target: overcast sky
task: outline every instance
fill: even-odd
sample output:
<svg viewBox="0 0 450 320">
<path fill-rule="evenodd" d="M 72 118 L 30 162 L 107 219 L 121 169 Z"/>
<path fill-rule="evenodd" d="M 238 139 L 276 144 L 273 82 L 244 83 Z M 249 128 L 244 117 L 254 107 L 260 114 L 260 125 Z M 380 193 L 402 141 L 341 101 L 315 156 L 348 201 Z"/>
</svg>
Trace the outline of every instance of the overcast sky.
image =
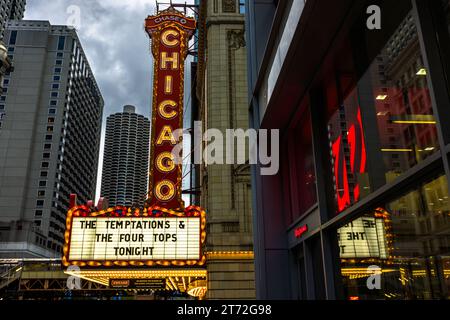
<svg viewBox="0 0 450 320">
<path fill-rule="evenodd" d="M 24 19 L 31 20 L 46 20 L 55 25 L 75 25 L 82 45 L 99 86 L 105 102 L 104 117 L 104 124 L 107 116 L 113 113 L 122 111 L 123 106 L 127 104 L 135 105 L 137 113 L 150 117 L 152 86 L 152 58 L 150 52 L 149 38 L 144 30 L 144 21 L 147 16 L 155 13 L 155 0 L 35 0 L 28 0 Z M 97 191 L 97 199 L 99 196 L 104 135 L 104 127 L 103 125 L 102 143 Z M 77 9 L 80 13 L 78 20 L 76 13 Z M 181 0 L 172 2 L 185 3 Z"/>
</svg>

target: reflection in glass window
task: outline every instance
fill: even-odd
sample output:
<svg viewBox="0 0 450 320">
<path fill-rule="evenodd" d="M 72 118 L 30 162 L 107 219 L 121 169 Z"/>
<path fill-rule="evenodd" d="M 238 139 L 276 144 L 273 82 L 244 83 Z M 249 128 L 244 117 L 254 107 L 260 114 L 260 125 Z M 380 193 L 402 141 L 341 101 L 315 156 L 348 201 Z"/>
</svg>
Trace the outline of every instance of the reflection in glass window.
<svg viewBox="0 0 450 320">
<path fill-rule="evenodd" d="M 332 169 L 335 186 L 336 203 L 338 212 L 342 211 L 369 193 L 370 189 L 367 170 L 367 157 L 364 128 L 363 128 L 361 108 L 358 101 L 358 97 L 354 89 L 348 96 L 331 117 L 328 123 L 328 136 L 330 140 L 331 153 L 332 157 Z"/>
<path fill-rule="evenodd" d="M 302 118 L 297 126 L 295 134 L 295 139 L 297 147 L 294 149 L 296 154 L 295 157 L 296 161 L 295 165 L 297 177 L 296 178 L 298 182 L 298 196 L 293 197 L 299 199 L 299 212 L 294 215 L 294 221 L 298 218 L 315 204 L 316 204 L 317 200 L 316 182 L 312 140 L 312 132 L 309 108 L 307 108 L 303 113 Z"/>
<path fill-rule="evenodd" d="M 441 176 L 395 200 L 377 208 L 371 213 L 354 220 L 338 230 L 338 239 L 340 251 L 342 280 L 347 298 L 352 299 L 450 299 L 450 208 L 448 196 L 448 186 L 446 176 Z M 376 278 L 370 277 L 379 274 L 379 290 L 368 288 L 375 285 Z"/>
<path fill-rule="evenodd" d="M 427 73 L 420 50 L 416 27 L 411 12 L 402 22 L 381 53 L 371 66 L 368 72 L 373 85 L 381 150 L 384 162 L 387 182 L 391 181 L 399 175 L 423 160 L 439 149 L 435 119 L 433 115 L 432 104 L 426 77 Z M 384 72 L 376 72 L 381 69 Z"/>
<path fill-rule="evenodd" d="M 422 55 L 410 1 L 401 1 L 398 6 L 399 14 L 398 24 L 391 28 L 385 28 L 375 37 L 370 31 L 350 34 L 342 49 L 350 58 L 337 57 L 335 76 L 325 84 L 328 108 L 328 120 L 327 127 L 332 159 L 331 168 L 334 180 L 336 212 L 341 212 L 381 186 L 392 181 L 405 172 L 439 150 L 436 123 L 433 113 L 432 102 L 426 76 L 427 72 Z"/>
</svg>

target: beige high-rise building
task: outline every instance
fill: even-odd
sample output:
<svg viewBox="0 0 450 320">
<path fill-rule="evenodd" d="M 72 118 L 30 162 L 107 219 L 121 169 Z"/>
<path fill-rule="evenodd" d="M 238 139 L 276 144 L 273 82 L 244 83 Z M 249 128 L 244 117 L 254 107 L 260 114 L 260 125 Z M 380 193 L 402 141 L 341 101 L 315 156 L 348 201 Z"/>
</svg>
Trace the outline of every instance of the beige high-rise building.
<svg viewBox="0 0 450 320">
<path fill-rule="evenodd" d="M 203 165 L 201 169 L 201 204 L 207 211 L 207 251 L 208 291 L 206 299 L 255 299 L 255 293 L 252 226 L 251 191 L 250 165 Z M 249 127 L 247 94 L 246 50 L 243 7 L 243 1 L 233 0 L 216 0 L 212 1 L 201 1 L 200 6 L 199 37 L 199 61 L 197 94 L 200 102 L 200 113 L 204 129 L 213 128 L 221 130 L 225 136 L 225 129 L 241 128 L 245 130 Z"/>
</svg>

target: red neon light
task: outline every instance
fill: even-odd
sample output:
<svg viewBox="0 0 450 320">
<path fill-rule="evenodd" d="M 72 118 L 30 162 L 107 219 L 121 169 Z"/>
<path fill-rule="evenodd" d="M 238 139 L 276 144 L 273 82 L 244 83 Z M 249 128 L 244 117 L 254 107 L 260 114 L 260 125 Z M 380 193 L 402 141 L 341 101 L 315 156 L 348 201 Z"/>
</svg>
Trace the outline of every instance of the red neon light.
<svg viewBox="0 0 450 320">
<path fill-rule="evenodd" d="M 308 227 L 309 226 L 305 225 L 300 227 L 296 229 L 295 229 L 294 233 L 296 238 L 300 238 L 302 235 L 308 231 Z"/>
<path fill-rule="evenodd" d="M 366 152 L 365 140 L 363 128 L 362 123 L 361 115 L 361 111 L 362 110 L 358 109 L 357 119 L 359 126 L 360 131 L 361 147 L 361 160 L 359 172 L 362 173 L 364 173 L 366 169 L 366 161 L 367 157 Z"/>
<path fill-rule="evenodd" d="M 334 172 L 335 178 L 338 209 L 338 212 L 340 212 L 350 205 L 350 190 L 348 180 L 347 165 L 345 157 L 342 151 L 342 136 L 339 136 L 333 144 L 332 147 L 332 153 L 334 160 Z M 357 118 L 357 122 L 350 127 L 347 136 L 348 145 L 350 152 L 350 167 L 351 173 L 364 173 L 366 169 L 366 163 L 367 159 L 365 142 L 361 116 L 361 111 L 358 107 Z M 360 198 L 360 185 L 356 182 L 353 191 L 353 199 L 356 203 Z"/>
<path fill-rule="evenodd" d="M 348 180 L 345 157 L 342 155 L 341 148 L 341 136 L 339 136 L 337 140 L 333 143 L 332 149 L 332 153 L 334 158 L 334 168 L 336 188 L 338 207 L 339 212 L 343 211 L 346 207 L 350 205 L 350 198 Z"/>
</svg>

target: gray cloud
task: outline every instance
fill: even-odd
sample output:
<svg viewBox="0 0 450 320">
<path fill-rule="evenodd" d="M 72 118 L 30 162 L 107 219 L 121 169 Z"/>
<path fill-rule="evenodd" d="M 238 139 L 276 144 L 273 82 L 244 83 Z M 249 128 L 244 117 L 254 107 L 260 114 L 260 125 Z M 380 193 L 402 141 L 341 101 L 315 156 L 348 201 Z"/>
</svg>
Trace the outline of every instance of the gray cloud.
<svg viewBox="0 0 450 320">
<path fill-rule="evenodd" d="M 112 113 L 121 112 L 123 105 L 131 104 L 136 106 L 136 112 L 150 117 L 151 112 L 152 78 L 153 60 L 150 51 L 150 41 L 144 30 L 144 21 L 147 16 L 155 13 L 155 0 L 28 0 L 24 19 L 31 20 L 47 20 L 54 25 L 64 25 L 71 24 L 72 13 L 69 9 L 75 6 L 80 12 L 80 23 L 77 29 L 77 33 L 101 91 L 105 102 L 104 116 L 103 123 L 106 124 L 106 117 Z M 101 173 L 103 158 L 104 136 L 104 125 L 102 135 L 102 143 L 100 152 L 99 171 L 97 187 L 97 200 L 100 194 Z M 191 100 L 188 97 L 189 93 L 185 93 L 185 103 Z M 190 78 L 189 69 L 186 75 L 186 81 Z M 187 81 L 186 88 L 190 87 L 189 81 Z M 186 3 L 194 3 L 190 0 Z M 179 2 L 185 4 L 184 0 Z"/>
<path fill-rule="evenodd" d="M 105 116 L 115 112 L 120 112 L 124 104 L 134 104 L 137 108 L 137 112 L 149 116 L 151 104 L 151 89 L 152 59 L 149 49 L 149 40 L 143 28 L 145 16 L 154 12 L 154 0 L 148 0 L 123 1 L 117 0 L 29 0 L 27 5 L 25 19 L 38 20 L 48 20 L 53 24 L 67 24 L 71 14 L 66 11 L 71 6 L 77 6 L 80 10 L 80 24 L 77 32 L 94 73 L 105 101 Z"/>
</svg>

